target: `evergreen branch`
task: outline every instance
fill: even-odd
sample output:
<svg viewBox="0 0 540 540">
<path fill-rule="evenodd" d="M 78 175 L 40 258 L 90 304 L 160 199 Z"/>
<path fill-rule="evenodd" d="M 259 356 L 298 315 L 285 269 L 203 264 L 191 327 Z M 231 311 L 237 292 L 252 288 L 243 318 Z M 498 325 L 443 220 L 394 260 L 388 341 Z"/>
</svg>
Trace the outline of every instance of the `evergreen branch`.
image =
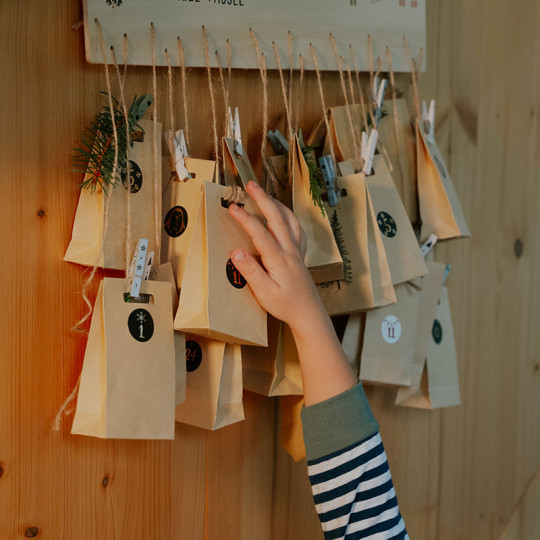
<svg viewBox="0 0 540 540">
<path fill-rule="evenodd" d="M 325 210 L 322 198 L 322 192 L 324 188 L 324 181 L 321 169 L 317 165 L 313 153 L 314 147 L 308 146 L 304 146 L 302 149 L 302 153 L 307 165 L 309 173 L 310 190 L 309 192 L 312 197 L 313 202 L 321 211 L 323 216 L 325 216 Z"/>
<path fill-rule="evenodd" d="M 327 282 L 320 284 L 321 287 L 326 288 L 333 284 L 337 284 L 338 290 L 341 289 L 341 283 L 350 284 L 352 281 L 352 265 L 349 253 L 346 247 L 343 234 L 342 226 L 339 220 L 338 211 L 334 209 L 330 222 L 331 226 L 338 249 L 343 261 L 343 279 Z"/>
</svg>

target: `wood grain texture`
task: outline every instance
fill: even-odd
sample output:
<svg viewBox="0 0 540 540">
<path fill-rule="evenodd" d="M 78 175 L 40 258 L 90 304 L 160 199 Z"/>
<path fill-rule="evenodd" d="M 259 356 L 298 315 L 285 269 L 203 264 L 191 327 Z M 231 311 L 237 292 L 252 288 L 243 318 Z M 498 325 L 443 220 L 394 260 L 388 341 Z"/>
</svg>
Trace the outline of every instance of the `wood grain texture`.
<svg viewBox="0 0 540 540">
<path fill-rule="evenodd" d="M 79 176 L 70 172 L 72 151 L 83 128 L 101 105 L 98 92 L 106 87 L 102 68 L 85 63 L 82 31 L 70 27 L 83 17 L 79 2 L 32 1 L 3 3 L 0 7 L 0 44 L 3 54 L 0 82 L 3 110 L 0 132 L 0 281 L 5 289 L 0 325 L 4 331 L 0 359 L 0 538 L 12 539 L 35 533 L 42 539 L 271 539 L 322 539 L 310 492 L 304 463 L 294 464 L 280 447 L 276 400 L 245 393 L 246 421 L 213 433 L 177 424 L 175 441 L 105 441 L 69 435 L 70 417 L 57 434 L 49 430 L 56 409 L 73 388 L 81 368 L 86 338 L 69 331 L 85 310 L 79 293 L 84 277 L 81 267 L 61 262 L 69 240 L 77 201 Z M 445 156 L 473 236 L 470 240 L 452 241 L 436 246 L 436 259 L 454 265 L 448 283 L 456 337 L 463 406 L 440 411 L 410 410 L 394 406 L 392 390 L 368 387 L 367 393 L 381 428 L 402 511 L 412 539 L 536 538 L 538 528 L 537 505 L 540 446 L 540 338 L 536 327 L 540 305 L 540 33 L 540 5 L 535 1 L 484 0 L 478 1 L 428 2 L 428 71 L 419 78 L 422 97 L 437 99 L 437 139 Z M 261 171 L 262 88 L 257 70 L 233 72 L 230 104 L 241 106 L 243 138 L 256 172 Z M 206 71 L 192 68 L 188 75 L 191 150 L 198 158 L 211 156 L 210 115 Z M 300 124 L 306 134 L 322 115 L 314 73 L 306 73 L 299 106 Z M 269 127 L 285 131 L 284 109 L 277 72 L 269 72 Z M 150 69 L 128 68 L 127 95 L 151 93 Z M 344 104 L 336 73 L 323 75 L 328 106 Z M 168 128 L 166 71 L 158 69 L 158 116 Z M 180 76 L 175 73 L 175 123 L 181 127 Z M 397 85 L 411 103 L 410 77 L 398 74 Z M 225 116 L 218 75 L 214 72 L 220 120 Z"/>
</svg>

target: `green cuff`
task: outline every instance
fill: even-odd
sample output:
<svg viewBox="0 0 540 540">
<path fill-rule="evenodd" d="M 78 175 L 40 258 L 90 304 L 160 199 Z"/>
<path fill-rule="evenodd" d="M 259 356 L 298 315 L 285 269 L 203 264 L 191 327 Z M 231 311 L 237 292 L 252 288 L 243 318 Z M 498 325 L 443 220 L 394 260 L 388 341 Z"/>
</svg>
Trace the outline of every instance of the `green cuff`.
<svg viewBox="0 0 540 540">
<path fill-rule="evenodd" d="M 361 383 L 344 392 L 325 401 L 303 408 L 301 414 L 306 452 L 308 461 L 320 458 L 342 450 L 366 439 L 378 432 L 379 426 L 372 413 Z"/>
</svg>

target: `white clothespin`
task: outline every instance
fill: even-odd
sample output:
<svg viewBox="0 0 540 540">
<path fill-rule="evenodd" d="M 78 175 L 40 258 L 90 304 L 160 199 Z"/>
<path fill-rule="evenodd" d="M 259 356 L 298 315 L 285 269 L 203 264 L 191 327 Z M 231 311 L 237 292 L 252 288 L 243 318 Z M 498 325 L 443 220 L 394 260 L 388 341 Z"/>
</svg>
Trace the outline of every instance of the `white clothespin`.
<svg viewBox="0 0 540 540">
<path fill-rule="evenodd" d="M 187 178 L 191 178 L 191 175 L 187 169 L 185 163 L 185 157 L 189 157 L 187 147 L 183 130 L 178 130 L 175 135 L 173 140 L 174 144 L 175 158 L 175 167 L 180 180 L 183 180 Z"/>
<path fill-rule="evenodd" d="M 429 111 L 427 108 L 426 102 L 424 99 L 422 102 L 422 117 L 424 132 L 426 134 L 428 142 L 431 144 L 435 143 L 434 131 L 435 127 L 435 99 L 430 101 Z"/>
<path fill-rule="evenodd" d="M 382 112 L 382 107 L 385 93 L 388 82 L 388 79 L 382 79 L 379 84 L 379 77 L 375 77 L 373 83 L 373 100 L 375 104 L 375 121 L 376 125 L 374 127 L 378 127 L 381 118 Z"/>
<path fill-rule="evenodd" d="M 378 133 L 376 129 L 372 129 L 371 133 L 368 138 L 366 131 L 362 132 L 361 151 L 361 156 L 364 161 L 364 163 L 362 171 L 367 175 L 371 174 L 373 158 L 375 153 L 378 136 Z"/>
<path fill-rule="evenodd" d="M 139 295 L 141 286 L 145 271 L 145 264 L 147 255 L 148 245 L 148 240 L 141 238 L 138 242 L 133 272 L 133 279 L 130 294 L 131 297 L 137 298 Z"/>
<path fill-rule="evenodd" d="M 150 278 L 152 267 L 154 256 L 154 252 L 149 252 L 143 276 L 143 280 L 149 280 Z"/>
<path fill-rule="evenodd" d="M 421 252 L 424 257 L 428 254 L 437 242 L 438 238 L 435 234 L 432 233 L 421 247 Z"/>
<path fill-rule="evenodd" d="M 227 138 L 233 138 L 235 142 L 235 152 L 241 156 L 243 155 L 243 149 L 241 137 L 241 130 L 240 125 L 239 112 L 238 107 L 235 107 L 235 111 L 234 120 L 232 115 L 231 107 L 228 108 L 228 115 Z"/>
</svg>

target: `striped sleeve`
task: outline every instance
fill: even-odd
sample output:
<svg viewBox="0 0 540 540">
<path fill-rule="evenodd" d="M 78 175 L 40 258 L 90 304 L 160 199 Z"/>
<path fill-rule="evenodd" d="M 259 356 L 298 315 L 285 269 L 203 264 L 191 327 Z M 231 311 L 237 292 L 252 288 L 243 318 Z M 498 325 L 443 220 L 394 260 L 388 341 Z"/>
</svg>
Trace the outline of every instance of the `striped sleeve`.
<svg viewBox="0 0 540 540">
<path fill-rule="evenodd" d="M 308 471 L 316 507 L 326 539 L 408 539 L 404 522 L 401 516 L 378 426 L 373 417 L 360 383 L 352 389 L 330 400 L 305 408 L 302 413 L 308 463 Z M 310 443 L 317 441 L 317 434 L 311 430 L 322 428 L 318 421 L 323 417 L 325 421 L 324 435 L 318 434 L 326 443 L 314 446 Z M 328 413 L 333 419 L 332 423 L 324 416 Z M 350 443 L 343 447 L 343 437 Z M 345 434 L 341 433 L 345 424 L 347 429 Z M 351 418 L 356 420 L 351 425 Z"/>
</svg>

